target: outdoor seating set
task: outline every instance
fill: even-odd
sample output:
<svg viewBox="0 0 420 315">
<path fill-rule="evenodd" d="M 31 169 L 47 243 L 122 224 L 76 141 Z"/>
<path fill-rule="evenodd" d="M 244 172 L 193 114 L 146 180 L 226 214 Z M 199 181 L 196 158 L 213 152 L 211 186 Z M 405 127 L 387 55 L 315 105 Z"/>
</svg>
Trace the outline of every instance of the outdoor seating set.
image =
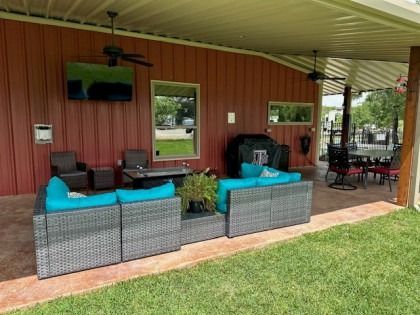
<svg viewBox="0 0 420 315">
<path fill-rule="evenodd" d="M 353 190 L 358 188 L 346 181 L 345 176 L 358 175 L 358 180 L 363 179 L 365 188 L 367 187 L 367 179 L 369 173 L 373 173 L 375 178 L 378 173 L 380 176 L 379 184 L 384 184 L 385 180 L 388 180 L 389 188 L 392 192 L 391 180 L 397 181 L 399 176 L 401 149 L 401 144 L 395 144 L 392 151 L 388 150 L 367 149 L 363 150 L 357 148 L 356 144 L 350 144 L 346 146 L 328 144 L 328 161 L 329 163 L 327 172 L 325 176 L 326 181 L 329 172 L 334 172 L 337 174 L 333 183 L 329 184 L 330 188 L 345 190 Z"/>
<path fill-rule="evenodd" d="M 127 261 L 180 249 L 182 245 L 223 236 L 232 237 L 297 224 L 309 222 L 312 202 L 312 182 L 300 181 L 300 173 L 286 173 L 258 165 L 247 165 L 245 162 L 241 179 L 222 179 L 218 181 L 217 213 L 181 213 L 181 198 L 175 195 L 175 187 L 173 183 L 167 183 L 155 188 L 134 190 L 118 189 L 114 192 L 99 194 L 86 197 L 70 198 L 71 193 L 69 187 L 57 177 L 53 177 L 47 186 L 40 187 L 36 198 L 33 219 L 38 279 L 42 279 L 59 275 Z"/>
</svg>

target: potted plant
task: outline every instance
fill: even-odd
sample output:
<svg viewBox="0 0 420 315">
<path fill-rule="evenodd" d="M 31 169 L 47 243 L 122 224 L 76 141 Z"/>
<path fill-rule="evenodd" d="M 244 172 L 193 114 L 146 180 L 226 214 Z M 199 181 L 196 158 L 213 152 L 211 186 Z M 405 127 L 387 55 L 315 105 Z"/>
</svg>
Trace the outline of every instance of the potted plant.
<svg viewBox="0 0 420 315">
<path fill-rule="evenodd" d="M 212 212 L 216 211 L 215 210 L 215 205 L 217 196 L 216 191 L 217 187 L 216 176 L 208 174 L 209 168 L 202 172 L 189 175 L 184 179 L 183 186 L 177 189 L 177 195 L 181 197 L 182 201 L 182 208 L 183 212 L 189 211 L 190 212 L 201 212 L 205 210 Z"/>
</svg>

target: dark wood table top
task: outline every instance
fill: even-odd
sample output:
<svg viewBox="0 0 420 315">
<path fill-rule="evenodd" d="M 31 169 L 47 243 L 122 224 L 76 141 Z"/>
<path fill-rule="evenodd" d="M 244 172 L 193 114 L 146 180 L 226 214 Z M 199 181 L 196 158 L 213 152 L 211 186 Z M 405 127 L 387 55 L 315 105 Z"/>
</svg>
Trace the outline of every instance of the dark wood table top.
<svg viewBox="0 0 420 315">
<path fill-rule="evenodd" d="M 193 171 L 192 169 L 184 167 L 173 167 L 169 168 L 152 168 L 137 170 L 128 171 L 124 171 L 124 175 L 125 174 L 132 179 L 138 179 L 153 178 L 164 177 L 179 176 L 191 174 Z"/>
</svg>

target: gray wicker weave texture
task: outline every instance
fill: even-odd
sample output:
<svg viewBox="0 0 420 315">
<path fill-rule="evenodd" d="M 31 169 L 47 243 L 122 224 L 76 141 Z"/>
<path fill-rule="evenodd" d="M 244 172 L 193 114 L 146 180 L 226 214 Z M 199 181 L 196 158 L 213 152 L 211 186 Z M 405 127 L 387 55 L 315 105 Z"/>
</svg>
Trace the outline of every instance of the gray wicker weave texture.
<svg viewBox="0 0 420 315">
<path fill-rule="evenodd" d="M 33 217 L 35 246 L 37 265 L 37 274 L 40 279 L 82 270 L 121 262 L 121 210 L 119 205 L 104 207 L 81 209 L 62 212 L 46 213 L 45 208 L 45 187 L 41 187 L 36 198 Z"/>
<path fill-rule="evenodd" d="M 91 169 L 93 173 L 93 189 L 101 189 L 110 188 L 114 187 L 114 169 L 110 167 L 103 167 L 99 168 L 93 168 Z"/>
<path fill-rule="evenodd" d="M 196 242 L 207 240 L 219 237 L 225 236 L 226 230 L 225 215 L 223 214 L 217 213 L 213 215 L 184 219 L 181 222 L 182 231 L 181 234 L 181 244 L 183 245 Z"/>
<path fill-rule="evenodd" d="M 37 274 L 40 279 L 45 278 L 49 276 L 49 265 L 47 235 L 47 229 L 45 211 L 45 201 L 46 197 L 45 186 L 41 186 L 38 191 L 36 198 L 34 209 L 33 218 L 34 237 L 36 258 Z"/>
<path fill-rule="evenodd" d="M 50 268 L 50 276 L 58 275 L 91 268 L 113 264 L 121 262 L 121 236 L 120 225 L 121 223 L 120 208 L 119 204 L 113 206 L 101 207 L 47 214 L 47 227 Z"/>
<path fill-rule="evenodd" d="M 122 211 L 122 259 L 125 261 L 172 251 L 179 250 L 181 245 L 180 239 L 181 225 L 181 201 L 179 197 L 166 199 L 131 203 L 121 205 Z"/>
<path fill-rule="evenodd" d="M 273 186 L 272 189 L 271 222 L 271 227 L 276 228 L 298 224 L 306 223 L 310 221 L 312 202 L 312 190 L 313 182 L 301 182 L 284 185 Z"/>
<path fill-rule="evenodd" d="M 232 237 L 257 232 L 266 230 L 270 228 L 271 212 L 271 187 L 257 187 L 255 188 L 231 190 L 228 195 L 228 211 L 226 223 L 227 223 L 227 236 Z"/>
</svg>

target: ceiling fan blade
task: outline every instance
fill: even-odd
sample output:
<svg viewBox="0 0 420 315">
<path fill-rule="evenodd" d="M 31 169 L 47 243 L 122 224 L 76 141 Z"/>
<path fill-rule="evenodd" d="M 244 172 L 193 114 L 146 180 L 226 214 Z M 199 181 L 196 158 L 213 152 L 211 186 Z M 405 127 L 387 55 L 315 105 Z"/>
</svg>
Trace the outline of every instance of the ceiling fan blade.
<svg viewBox="0 0 420 315">
<path fill-rule="evenodd" d="M 153 64 L 143 60 L 140 60 L 128 57 L 122 56 L 121 59 L 127 61 L 138 64 L 149 67 L 152 67 L 153 65 Z"/>
<path fill-rule="evenodd" d="M 337 81 L 346 80 L 346 78 L 342 77 L 326 77 L 322 79 L 325 80 L 330 80 Z"/>
<path fill-rule="evenodd" d="M 121 54 L 122 57 L 126 57 L 131 58 L 131 57 L 138 58 L 145 58 L 145 56 L 141 54 L 133 53 L 125 53 Z"/>
</svg>

